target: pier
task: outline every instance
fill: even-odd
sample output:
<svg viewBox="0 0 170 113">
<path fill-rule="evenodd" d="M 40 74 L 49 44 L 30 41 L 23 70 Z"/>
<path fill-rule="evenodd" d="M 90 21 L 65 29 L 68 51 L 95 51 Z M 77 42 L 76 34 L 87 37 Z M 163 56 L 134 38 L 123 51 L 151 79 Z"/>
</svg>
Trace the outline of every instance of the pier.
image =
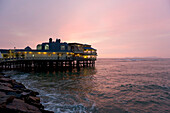
<svg viewBox="0 0 170 113">
<path fill-rule="evenodd" d="M 80 69 L 82 67 L 94 67 L 95 65 L 95 61 L 97 57 L 97 50 L 91 47 L 91 45 L 87 44 L 75 43 L 71 43 L 61 42 L 60 38 L 55 40 L 57 41 L 53 41 L 52 38 L 49 38 L 49 42 L 45 42 L 37 45 L 36 49 L 32 49 L 28 46 L 23 49 L 16 49 L 14 46 L 14 49 L 0 49 L 0 70 L 12 70 L 16 69 L 25 70 L 62 70 L 66 69 L 71 70 L 74 68 Z"/>
<path fill-rule="evenodd" d="M 6 60 L 8 59 L 1 60 L 0 64 L 0 68 L 1 72 L 3 70 L 23 70 L 27 71 L 36 70 L 53 70 L 57 71 L 64 70 L 70 70 L 70 71 L 74 68 L 80 69 L 82 67 L 94 67 L 95 65 L 95 60 L 93 59 L 75 59 L 71 58 L 67 59 L 37 59 L 33 58 L 35 59 L 10 59 Z"/>
</svg>

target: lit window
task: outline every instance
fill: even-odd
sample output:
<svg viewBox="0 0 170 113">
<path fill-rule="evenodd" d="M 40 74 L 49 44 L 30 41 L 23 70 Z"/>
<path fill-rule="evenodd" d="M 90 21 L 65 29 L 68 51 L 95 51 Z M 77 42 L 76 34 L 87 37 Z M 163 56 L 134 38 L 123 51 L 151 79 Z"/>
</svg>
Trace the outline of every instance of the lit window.
<svg viewBox="0 0 170 113">
<path fill-rule="evenodd" d="M 61 45 L 61 50 L 65 50 L 65 46 L 63 45 Z"/>
<path fill-rule="evenodd" d="M 47 43 L 45 46 L 45 50 L 49 50 L 49 45 Z"/>
<path fill-rule="evenodd" d="M 91 53 L 91 51 L 88 51 L 88 53 Z"/>
</svg>

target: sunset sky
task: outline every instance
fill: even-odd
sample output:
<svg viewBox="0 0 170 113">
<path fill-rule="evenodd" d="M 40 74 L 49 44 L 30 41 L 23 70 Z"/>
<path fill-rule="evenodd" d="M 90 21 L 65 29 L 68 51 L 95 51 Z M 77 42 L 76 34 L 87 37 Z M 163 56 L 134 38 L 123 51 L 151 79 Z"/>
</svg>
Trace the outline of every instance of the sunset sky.
<svg viewBox="0 0 170 113">
<path fill-rule="evenodd" d="M 0 48 L 24 48 L 29 45 L 31 48 L 35 48 L 38 43 L 46 42 L 51 36 L 54 40 L 59 37 L 64 42 L 75 42 L 91 44 L 91 45 L 98 50 L 98 57 L 102 58 L 107 57 L 107 58 L 130 57 L 170 57 L 170 0 L 26 0 L 0 0 Z"/>
</svg>

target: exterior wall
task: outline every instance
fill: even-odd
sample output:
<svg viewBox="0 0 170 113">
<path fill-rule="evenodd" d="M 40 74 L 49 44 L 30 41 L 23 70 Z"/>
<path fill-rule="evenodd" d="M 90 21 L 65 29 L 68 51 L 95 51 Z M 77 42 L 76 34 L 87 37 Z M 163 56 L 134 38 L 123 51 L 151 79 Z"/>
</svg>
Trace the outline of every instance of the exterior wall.
<svg viewBox="0 0 170 113">
<path fill-rule="evenodd" d="M 25 55 L 26 60 L 28 57 L 28 59 L 31 58 L 38 59 L 42 59 L 43 57 L 43 59 L 47 58 L 51 58 L 55 59 L 53 58 L 58 59 L 65 59 L 69 57 L 67 54 L 68 53 L 51 52 L 29 52 L 26 54 Z"/>
<path fill-rule="evenodd" d="M 0 51 L 0 59 L 4 57 L 2 55 Z"/>
<path fill-rule="evenodd" d="M 51 42 L 51 41 L 49 43 L 42 43 L 42 44 L 39 44 L 37 45 L 37 48 L 39 45 L 42 45 L 42 49 L 41 50 L 47 50 L 45 48 L 46 45 L 49 45 L 49 51 L 62 51 L 62 52 L 67 52 L 68 51 L 68 44 L 67 43 L 60 43 L 60 41 L 59 40 L 56 40 L 56 42 Z M 61 50 L 61 46 L 64 46 L 65 48 L 64 50 Z M 40 49 L 39 50 L 40 50 Z"/>
<path fill-rule="evenodd" d="M 0 57 L 7 58 L 24 58 L 28 59 L 30 58 L 39 59 L 37 58 L 49 59 L 53 58 L 54 59 L 61 59 L 74 58 L 79 59 L 77 58 L 83 59 L 81 58 L 88 59 L 96 59 L 97 55 L 96 50 L 92 48 L 91 49 L 91 45 L 83 44 L 85 45 L 78 43 L 60 43 L 60 39 L 57 39 L 56 42 L 52 42 L 52 40 L 49 41 L 49 43 L 45 43 L 39 44 L 38 43 L 37 48 L 40 44 L 42 47 L 42 49 L 41 50 L 35 49 L 37 50 L 27 49 L 13 49 L 9 50 L 5 49 L 0 49 L 1 54 Z M 49 50 L 45 50 L 45 45 L 48 44 L 49 46 Z M 61 50 L 61 46 L 63 46 L 66 48 L 63 50 Z M 26 48 L 28 48 L 27 46 Z"/>
<path fill-rule="evenodd" d="M 71 51 L 75 53 L 83 53 L 83 46 L 79 44 L 70 44 L 69 47 L 70 49 L 71 47 Z"/>
</svg>

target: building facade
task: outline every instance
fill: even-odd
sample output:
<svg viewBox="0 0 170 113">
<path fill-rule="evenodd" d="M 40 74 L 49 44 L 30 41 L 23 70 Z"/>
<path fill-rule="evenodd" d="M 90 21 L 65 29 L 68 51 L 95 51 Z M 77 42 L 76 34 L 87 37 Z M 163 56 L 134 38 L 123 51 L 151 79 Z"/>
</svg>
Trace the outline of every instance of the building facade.
<svg viewBox="0 0 170 113">
<path fill-rule="evenodd" d="M 39 59 L 55 59 L 59 60 L 72 59 L 87 59 L 96 60 L 97 54 L 97 50 L 91 47 L 91 45 L 78 43 L 71 43 L 61 42 L 61 40 L 60 39 L 56 39 L 54 42 L 51 37 L 49 40 L 49 42 L 47 42 L 40 44 L 37 45 L 36 49 L 32 49 L 28 46 L 24 49 L 0 49 L 1 55 L 3 58 L 4 59 Z"/>
</svg>

